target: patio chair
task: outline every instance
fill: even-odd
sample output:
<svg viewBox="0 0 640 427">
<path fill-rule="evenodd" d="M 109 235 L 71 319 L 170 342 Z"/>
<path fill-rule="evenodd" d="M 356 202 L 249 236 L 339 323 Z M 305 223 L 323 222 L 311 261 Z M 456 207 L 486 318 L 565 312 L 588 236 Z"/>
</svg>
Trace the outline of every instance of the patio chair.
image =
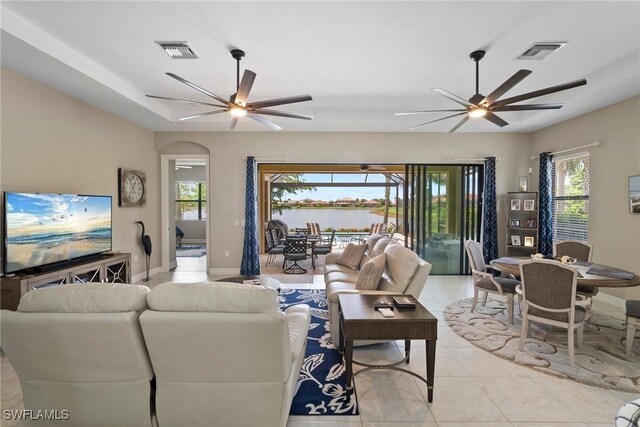
<svg viewBox="0 0 640 427">
<path fill-rule="evenodd" d="M 482 250 L 482 246 L 476 241 L 469 240 L 465 242 L 465 247 L 473 277 L 474 283 L 474 297 L 472 305 L 471 312 L 475 311 L 477 303 L 479 292 L 485 293 L 482 305 L 485 304 L 489 293 L 493 293 L 506 296 L 509 323 L 513 325 L 514 307 L 514 297 L 516 294 L 516 286 L 520 284 L 518 281 L 510 278 L 502 277 L 494 277 L 493 274 L 487 271 L 488 269 L 484 261 Z"/>
<path fill-rule="evenodd" d="M 301 237 L 297 236 L 287 236 L 284 247 L 284 258 L 283 265 L 284 273 L 289 274 L 303 274 L 307 272 L 307 270 L 301 267 L 297 262 L 307 259 L 307 240 L 306 235 Z M 293 261 L 292 265 L 286 268 L 285 269 L 287 261 Z"/>
<path fill-rule="evenodd" d="M 319 243 L 313 246 L 312 251 L 312 257 L 316 258 L 320 255 L 326 255 L 332 252 L 333 243 L 335 235 L 335 230 L 333 230 L 331 234 L 330 239 L 325 243 Z M 315 264 L 312 259 L 313 265 L 315 270 Z"/>
<path fill-rule="evenodd" d="M 307 222 L 306 224 L 308 229 L 310 230 L 310 234 L 319 236 L 321 233 L 319 223 L 311 223 Z"/>
<path fill-rule="evenodd" d="M 276 235 L 276 230 L 268 230 L 265 232 L 266 244 L 266 250 L 267 256 L 266 265 L 275 260 L 276 256 L 284 254 L 284 245 L 279 243 L 277 240 L 274 240 L 274 235 Z"/>
<path fill-rule="evenodd" d="M 572 240 L 565 240 L 563 241 L 557 241 L 553 243 L 553 256 L 557 258 L 564 256 L 570 256 L 581 262 L 591 262 L 593 253 L 593 245 L 582 241 Z M 595 286 L 578 285 L 577 290 L 577 294 L 592 298 L 598 294 L 599 288 Z M 590 306 L 587 309 L 587 320 L 590 316 Z"/>
<path fill-rule="evenodd" d="M 523 319 L 519 348 L 522 352 L 528 334 L 531 321 L 567 329 L 568 337 L 568 349 L 570 366 L 574 368 L 574 330 L 577 331 L 577 347 L 581 346 L 585 317 L 585 305 L 589 303 L 586 299 L 576 301 L 577 275 L 577 270 L 552 260 L 530 260 L 520 263 L 520 271 L 521 283 L 517 288 L 518 293 L 522 296 L 523 304 L 522 313 Z"/>
</svg>

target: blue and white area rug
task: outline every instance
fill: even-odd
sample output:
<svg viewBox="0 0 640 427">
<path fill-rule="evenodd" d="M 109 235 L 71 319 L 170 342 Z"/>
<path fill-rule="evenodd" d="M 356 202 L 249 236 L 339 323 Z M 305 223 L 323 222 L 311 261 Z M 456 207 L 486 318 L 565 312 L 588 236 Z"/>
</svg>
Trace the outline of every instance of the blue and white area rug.
<svg viewBox="0 0 640 427">
<path fill-rule="evenodd" d="M 308 304 L 311 309 L 311 321 L 308 334 L 306 351 L 290 412 L 291 415 L 358 415 L 357 403 L 355 390 L 349 395 L 346 390 L 346 375 L 342 357 L 334 346 L 329 330 L 329 317 L 325 291 L 316 289 L 303 290 L 289 289 L 281 289 L 280 304 L 282 309 L 298 304 Z"/>
</svg>

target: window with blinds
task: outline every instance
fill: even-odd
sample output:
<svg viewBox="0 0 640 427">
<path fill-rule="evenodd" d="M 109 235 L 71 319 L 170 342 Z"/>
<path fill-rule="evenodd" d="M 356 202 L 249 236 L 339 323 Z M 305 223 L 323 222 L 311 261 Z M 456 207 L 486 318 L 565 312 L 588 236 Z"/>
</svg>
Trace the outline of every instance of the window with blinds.
<svg viewBox="0 0 640 427">
<path fill-rule="evenodd" d="M 554 240 L 573 240 L 588 241 L 589 198 L 590 177 L 589 176 L 590 162 L 589 153 L 576 156 L 554 159 L 552 163 L 552 199 Z"/>
</svg>

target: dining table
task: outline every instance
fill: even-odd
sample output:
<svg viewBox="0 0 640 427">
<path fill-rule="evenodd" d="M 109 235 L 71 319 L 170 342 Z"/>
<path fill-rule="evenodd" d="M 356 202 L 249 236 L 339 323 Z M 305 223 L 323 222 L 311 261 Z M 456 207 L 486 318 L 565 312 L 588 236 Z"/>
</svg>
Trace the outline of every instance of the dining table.
<svg viewBox="0 0 640 427">
<path fill-rule="evenodd" d="M 611 266 L 595 263 L 579 261 L 569 265 L 576 268 L 578 271 L 577 285 L 582 286 L 592 286 L 602 288 L 618 288 L 640 286 L 640 276 L 632 272 L 627 271 Z M 526 260 L 530 260 L 532 257 L 501 257 L 490 261 L 491 268 L 500 272 L 506 275 L 520 276 L 520 263 Z"/>
</svg>

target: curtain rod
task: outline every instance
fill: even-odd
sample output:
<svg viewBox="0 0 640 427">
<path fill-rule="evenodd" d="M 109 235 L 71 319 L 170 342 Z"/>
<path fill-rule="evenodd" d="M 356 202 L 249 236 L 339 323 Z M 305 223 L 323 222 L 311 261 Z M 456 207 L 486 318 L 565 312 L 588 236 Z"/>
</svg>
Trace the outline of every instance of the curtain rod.
<svg viewBox="0 0 640 427">
<path fill-rule="evenodd" d="M 599 146 L 601 143 L 599 141 L 595 141 L 590 144 L 585 145 L 567 149 L 554 152 L 550 153 L 550 155 L 555 155 L 573 151 L 594 146 Z M 540 155 L 534 155 L 536 156 L 531 156 L 530 159 L 533 160 L 540 157 L 538 156 Z"/>
<path fill-rule="evenodd" d="M 466 159 L 460 158 L 454 158 L 453 162 L 454 160 L 455 162 L 462 161 L 484 161 L 487 159 L 485 158 L 470 158 Z M 501 160 L 500 158 L 496 158 L 496 161 L 500 161 Z M 490 157 L 489 155 L 488 157 Z"/>
<path fill-rule="evenodd" d="M 287 162 L 291 159 L 288 157 L 257 157 L 253 159 L 256 161 L 271 161 L 273 162 L 278 161 L 282 161 Z M 247 157 L 243 157 L 243 160 L 246 161 L 247 159 Z"/>
</svg>

